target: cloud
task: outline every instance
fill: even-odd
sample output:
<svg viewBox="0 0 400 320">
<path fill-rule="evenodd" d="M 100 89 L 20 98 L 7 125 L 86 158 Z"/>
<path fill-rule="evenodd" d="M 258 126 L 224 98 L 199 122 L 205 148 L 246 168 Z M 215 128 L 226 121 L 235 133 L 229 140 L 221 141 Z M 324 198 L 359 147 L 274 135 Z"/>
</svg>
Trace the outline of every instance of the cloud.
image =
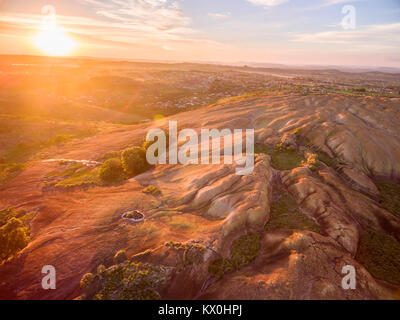
<svg viewBox="0 0 400 320">
<path fill-rule="evenodd" d="M 171 0 L 110 0 L 104 3 L 97 0 L 81 0 L 91 6 L 95 10 L 97 15 L 103 18 L 120 22 L 127 24 L 136 25 L 140 24 L 146 26 L 153 27 L 159 30 L 169 30 L 188 26 L 191 19 L 183 14 L 178 2 Z"/>
<path fill-rule="evenodd" d="M 169 0 L 109 0 L 105 2 L 98 0 L 81 0 L 79 1 L 93 9 L 97 16 L 93 18 L 88 17 L 56 15 L 57 24 L 61 26 L 68 32 L 79 38 L 89 39 L 90 42 L 103 43 L 110 42 L 127 45 L 157 45 L 161 48 L 165 46 L 172 48 L 171 42 L 188 43 L 200 43 L 207 42 L 207 39 L 201 39 L 199 33 L 189 27 L 190 19 L 184 15 L 177 1 Z M 27 33 L 33 33 L 41 27 L 42 15 L 34 14 L 8 13 L 4 12 L 0 14 L 0 22 L 3 26 L 0 31 L 1 35 L 9 36 L 21 29 Z"/>
<path fill-rule="evenodd" d="M 255 5 L 258 5 L 268 7 L 276 6 L 290 1 L 288 0 L 246 0 L 246 1 L 251 3 Z"/>
<path fill-rule="evenodd" d="M 225 13 L 208 13 L 208 16 L 212 17 L 213 19 L 220 20 L 226 19 L 230 17 L 231 15 L 231 13 L 229 12 Z"/>
<path fill-rule="evenodd" d="M 362 1 L 366 1 L 364 0 L 328 0 L 321 5 L 323 6 L 327 6 L 339 4 L 352 3 Z"/>
<path fill-rule="evenodd" d="M 327 44 L 339 45 L 340 49 L 356 50 L 360 50 L 368 48 L 375 50 L 396 50 L 400 45 L 400 23 L 394 23 L 390 24 L 360 26 L 355 30 L 346 30 L 328 31 L 312 33 L 292 33 L 292 41 L 298 42 L 320 44 L 328 45 Z"/>
</svg>

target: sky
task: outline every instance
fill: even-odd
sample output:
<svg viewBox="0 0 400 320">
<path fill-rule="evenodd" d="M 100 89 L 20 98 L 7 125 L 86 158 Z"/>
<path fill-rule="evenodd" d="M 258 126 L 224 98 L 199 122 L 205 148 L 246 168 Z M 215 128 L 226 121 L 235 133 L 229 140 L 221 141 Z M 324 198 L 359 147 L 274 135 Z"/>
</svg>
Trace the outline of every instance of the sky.
<svg viewBox="0 0 400 320">
<path fill-rule="evenodd" d="M 111 58 L 217 62 L 230 63 L 255 62 L 300 65 L 331 65 L 400 67 L 400 0 L 360 0 L 356 1 L 338 0 L 45 0 L 0 0 L 0 54 L 51 54 L 51 50 L 45 50 L 34 41 L 43 30 L 43 25 L 49 21 L 49 17 L 54 11 L 53 21 L 75 45 L 68 55 L 87 56 Z M 63 46 L 63 37 L 54 36 L 49 38 L 50 46 Z"/>
</svg>

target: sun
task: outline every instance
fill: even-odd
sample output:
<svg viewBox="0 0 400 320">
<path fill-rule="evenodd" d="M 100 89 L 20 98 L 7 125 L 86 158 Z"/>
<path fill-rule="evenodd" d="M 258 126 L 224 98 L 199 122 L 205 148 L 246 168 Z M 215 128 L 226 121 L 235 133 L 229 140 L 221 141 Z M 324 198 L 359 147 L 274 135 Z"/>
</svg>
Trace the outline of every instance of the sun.
<svg viewBox="0 0 400 320">
<path fill-rule="evenodd" d="M 42 30 L 35 36 L 34 41 L 35 45 L 43 52 L 48 55 L 61 56 L 70 54 L 77 46 L 75 42 L 60 28 L 56 26 L 52 26 Z"/>
</svg>

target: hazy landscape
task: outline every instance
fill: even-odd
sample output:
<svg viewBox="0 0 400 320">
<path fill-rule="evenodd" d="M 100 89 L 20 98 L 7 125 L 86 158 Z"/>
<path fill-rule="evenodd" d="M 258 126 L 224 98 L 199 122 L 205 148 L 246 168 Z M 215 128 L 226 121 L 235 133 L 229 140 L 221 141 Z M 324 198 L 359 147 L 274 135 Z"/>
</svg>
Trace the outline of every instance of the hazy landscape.
<svg viewBox="0 0 400 320">
<path fill-rule="evenodd" d="M 213 319 L 219 317 L 256 319 L 276 308 L 281 317 L 291 310 L 299 317 L 303 305 L 307 316 L 315 312 L 310 304 L 265 302 L 269 300 L 400 300 L 400 1 L 394 0 L 51 0 L 0 0 L 0 303 L 6 305 L 11 300 L 61 300 L 54 314 L 83 313 L 64 305 L 87 306 L 90 312 L 121 312 L 124 305 L 129 315 L 145 314 L 148 319 L 186 318 Z M 47 305 L 28 302 L 25 310 L 31 318 L 35 307 L 49 314 Z M 347 310 L 326 304 L 325 313 L 347 315 Z M 367 311 L 366 305 L 345 304 L 354 312 Z"/>
</svg>

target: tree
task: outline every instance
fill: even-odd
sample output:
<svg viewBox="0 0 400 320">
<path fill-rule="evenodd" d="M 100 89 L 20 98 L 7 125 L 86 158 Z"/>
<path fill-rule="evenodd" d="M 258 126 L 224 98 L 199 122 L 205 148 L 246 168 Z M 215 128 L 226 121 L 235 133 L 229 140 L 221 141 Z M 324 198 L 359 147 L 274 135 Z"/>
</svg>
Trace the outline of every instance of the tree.
<svg viewBox="0 0 400 320">
<path fill-rule="evenodd" d="M 146 171 L 150 167 L 147 161 L 146 156 L 146 152 L 144 148 L 139 147 L 135 146 L 124 150 L 121 156 L 122 161 L 122 165 L 125 171 L 131 176 L 135 176 Z"/>
<path fill-rule="evenodd" d="M 107 160 L 106 160 L 102 166 L 100 168 L 99 175 L 101 180 L 106 183 L 115 183 L 120 182 L 124 180 L 124 170 L 120 160 L 116 158 L 112 158 Z"/>
<path fill-rule="evenodd" d="M 29 228 L 23 224 L 23 223 L 20 219 L 13 217 L 8 220 L 9 221 L 0 228 L 0 262 L 8 259 L 12 257 L 21 250 L 28 244 L 29 240 Z"/>
</svg>

